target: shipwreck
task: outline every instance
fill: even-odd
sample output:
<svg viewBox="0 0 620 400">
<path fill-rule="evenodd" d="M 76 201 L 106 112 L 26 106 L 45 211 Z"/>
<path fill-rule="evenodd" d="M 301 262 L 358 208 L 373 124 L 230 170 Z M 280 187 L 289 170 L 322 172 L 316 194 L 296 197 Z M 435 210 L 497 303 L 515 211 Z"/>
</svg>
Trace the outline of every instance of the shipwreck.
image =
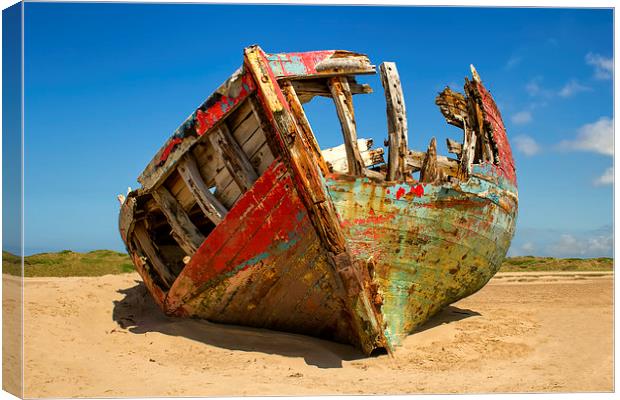
<svg viewBox="0 0 620 400">
<path fill-rule="evenodd" d="M 515 168 L 504 125 L 496 104 L 473 67 L 462 94 L 445 88 L 435 100 L 447 122 L 463 130 L 463 141 L 447 140 L 448 156 L 438 155 L 435 137 L 424 152 L 408 149 L 406 109 L 396 64 L 385 61 L 379 69 L 387 107 L 387 149 L 373 148 L 370 140 L 357 138 L 353 96 L 372 92 L 370 86 L 356 82 L 356 76 L 378 72 L 364 54 L 338 50 L 269 54 L 256 45 L 244 49 L 243 65 L 196 109 L 163 145 L 139 177 L 140 188 L 120 197 L 119 232 L 148 291 L 166 314 L 306 334 L 352 344 L 367 354 L 378 348 L 391 352 L 402 340 L 442 308 L 482 288 L 501 266 L 513 235 L 518 204 Z M 302 105 L 317 96 L 332 98 L 340 123 L 345 144 L 331 149 L 320 149 Z"/>
</svg>

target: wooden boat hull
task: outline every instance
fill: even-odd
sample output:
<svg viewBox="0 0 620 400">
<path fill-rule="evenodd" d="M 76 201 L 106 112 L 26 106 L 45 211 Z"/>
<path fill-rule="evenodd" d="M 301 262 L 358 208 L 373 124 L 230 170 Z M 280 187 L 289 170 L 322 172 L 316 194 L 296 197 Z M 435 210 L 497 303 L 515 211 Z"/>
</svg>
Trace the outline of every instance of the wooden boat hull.
<svg viewBox="0 0 620 400">
<path fill-rule="evenodd" d="M 276 160 L 250 190 L 246 192 L 226 218 L 205 241 L 172 286 L 164 305 L 168 314 L 178 316 L 193 316 L 216 322 L 244 325 L 303 333 L 349 343 L 357 341 L 352 336 L 352 328 L 343 301 L 344 291 L 333 275 L 327 253 L 321 244 L 286 167 L 280 160 Z"/>
<path fill-rule="evenodd" d="M 386 338 L 392 346 L 400 344 L 403 338 L 415 330 L 443 307 L 473 293 L 483 287 L 499 268 L 505 256 L 514 233 L 516 204 L 513 193 L 478 178 L 473 178 L 467 183 L 454 185 L 416 184 L 374 182 L 366 178 L 348 179 L 344 177 L 332 176 L 326 182 L 341 220 L 341 225 L 353 256 L 373 270 L 373 278 L 378 285 Z"/>
<path fill-rule="evenodd" d="M 351 344 L 368 354 L 379 347 L 390 351 L 442 307 L 479 290 L 499 268 L 514 232 L 518 200 L 514 164 L 502 120 L 492 99 L 473 69 L 474 81 L 465 83 L 466 96 L 445 89 L 436 100 L 448 122 L 465 130 L 463 144 L 447 142 L 457 159 L 437 156 L 435 138 L 426 153 L 408 151 L 404 102 L 394 63 L 382 63 L 381 72 L 388 102 L 389 160 L 383 164 L 383 150 L 369 152 L 369 141 L 361 151 L 355 129 L 352 95 L 372 92 L 369 86 L 357 84 L 353 75 L 376 73 L 367 56 L 342 50 L 267 55 L 257 45 L 245 49 L 244 65 L 219 88 L 175 131 L 138 178 L 143 187 L 118 198 L 121 202 L 119 230 L 136 267 L 157 304 L 170 315 L 309 334 Z M 329 96 L 334 100 L 345 140 L 344 146 L 322 153 L 301 105 L 316 96 Z M 415 171 L 420 172 L 419 180 L 412 178 Z"/>
</svg>

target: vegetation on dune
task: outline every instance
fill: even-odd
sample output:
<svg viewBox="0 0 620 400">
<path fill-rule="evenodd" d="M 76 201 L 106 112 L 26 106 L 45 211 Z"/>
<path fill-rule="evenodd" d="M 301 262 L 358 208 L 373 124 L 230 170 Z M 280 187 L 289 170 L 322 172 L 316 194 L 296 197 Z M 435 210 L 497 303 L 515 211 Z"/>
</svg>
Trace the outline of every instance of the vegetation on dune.
<svg viewBox="0 0 620 400">
<path fill-rule="evenodd" d="M 132 262 L 127 254 L 109 250 L 97 250 L 85 253 L 80 253 L 67 250 L 54 253 L 41 253 L 25 257 L 24 264 L 25 277 L 55 277 L 78 276 L 97 276 L 133 272 L 134 268 Z M 501 267 L 499 272 L 570 271 L 613 271 L 613 258 L 593 258 L 589 259 L 571 258 L 560 258 L 525 256 L 507 258 Z M 2 272 L 14 275 L 20 275 L 21 266 L 19 257 L 3 250 L 2 255 Z"/>
<path fill-rule="evenodd" d="M 613 271 L 613 258 L 560 258 L 546 257 L 524 256 L 521 257 L 511 257 L 506 259 L 500 268 L 500 272 L 519 272 L 554 271 Z"/>
<path fill-rule="evenodd" d="M 108 274 L 118 274 L 135 271 L 132 262 L 127 254 L 109 250 L 97 250 L 85 253 L 80 253 L 67 250 L 53 253 L 42 253 L 24 257 L 24 273 L 26 277 L 37 277 L 100 276 Z M 3 250 L 2 255 L 2 272 L 14 275 L 20 275 L 21 265 L 19 257 Z"/>
</svg>

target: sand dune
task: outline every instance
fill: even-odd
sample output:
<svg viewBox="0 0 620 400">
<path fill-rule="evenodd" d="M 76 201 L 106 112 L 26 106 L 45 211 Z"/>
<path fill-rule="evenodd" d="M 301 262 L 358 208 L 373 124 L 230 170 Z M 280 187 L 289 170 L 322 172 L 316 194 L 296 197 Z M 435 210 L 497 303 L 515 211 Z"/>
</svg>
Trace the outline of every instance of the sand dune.
<svg viewBox="0 0 620 400">
<path fill-rule="evenodd" d="M 576 391 L 613 391 L 613 280 L 611 274 L 501 274 L 478 293 L 447 308 L 425 325 L 421 331 L 408 337 L 392 359 L 385 355 L 366 358 L 352 347 L 300 335 L 216 324 L 198 320 L 179 320 L 166 317 L 153 304 L 136 274 L 112 275 L 95 278 L 28 278 L 25 285 L 25 396 L 31 397 L 267 395 L 370 394 Z M 5 286 L 19 284 L 5 275 Z"/>
</svg>

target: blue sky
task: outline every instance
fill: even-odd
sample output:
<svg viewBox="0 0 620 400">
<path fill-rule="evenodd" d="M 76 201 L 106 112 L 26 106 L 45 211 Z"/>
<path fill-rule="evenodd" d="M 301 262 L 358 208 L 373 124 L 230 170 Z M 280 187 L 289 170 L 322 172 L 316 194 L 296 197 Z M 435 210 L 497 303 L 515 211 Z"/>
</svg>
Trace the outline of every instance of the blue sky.
<svg viewBox="0 0 620 400">
<path fill-rule="evenodd" d="M 408 110 L 410 147 L 425 149 L 431 137 L 436 136 L 445 155 L 445 137 L 459 138 L 457 129 L 446 125 L 433 99 L 446 84 L 460 90 L 472 62 L 499 104 L 515 151 L 520 194 L 520 210 L 517 232 L 510 255 L 605 256 L 612 255 L 612 185 L 608 175 L 613 163 L 613 43 L 613 14 L 611 10 L 366 7 L 101 4 L 25 4 L 25 229 L 26 253 L 67 249 L 82 251 L 101 248 L 124 249 L 117 230 L 118 203 L 114 196 L 138 185 L 135 178 L 176 127 L 242 63 L 242 48 L 256 42 L 267 52 L 344 49 L 367 53 L 373 62 L 395 61 L 399 69 Z M 371 137 L 381 144 L 387 132 L 381 83 L 376 75 L 360 79 L 375 88 L 374 94 L 354 98 L 359 137 Z M 343 142 L 333 105 L 325 98 L 306 107 L 320 144 L 327 148 Z"/>
</svg>

